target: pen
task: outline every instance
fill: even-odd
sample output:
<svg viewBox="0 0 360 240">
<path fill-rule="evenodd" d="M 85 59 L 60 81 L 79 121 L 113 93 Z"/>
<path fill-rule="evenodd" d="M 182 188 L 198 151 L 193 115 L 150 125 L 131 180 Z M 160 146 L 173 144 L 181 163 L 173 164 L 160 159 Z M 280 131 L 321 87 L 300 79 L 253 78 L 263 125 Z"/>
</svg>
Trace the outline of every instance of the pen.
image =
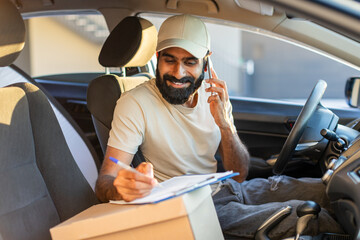
<svg viewBox="0 0 360 240">
<path fill-rule="evenodd" d="M 109 157 L 109 159 L 124 169 L 125 169 L 134 173 L 140 174 L 144 175 L 144 174 L 138 171 L 130 166 L 126 164 L 125 164 L 117 159 L 112 157 Z"/>
<path fill-rule="evenodd" d="M 130 166 L 126 164 L 125 164 L 117 159 L 112 157 L 109 157 L 109 159 L 124 169 L 125 169 L 134 173 L 139 174 L 140 174 L 145 176 L 147 176 L 142 173 L 138 171 Z M 155 186 L 160 186 L 158 187 L 163 188 L 163 186 L 159 183 Z"/>
</svg>

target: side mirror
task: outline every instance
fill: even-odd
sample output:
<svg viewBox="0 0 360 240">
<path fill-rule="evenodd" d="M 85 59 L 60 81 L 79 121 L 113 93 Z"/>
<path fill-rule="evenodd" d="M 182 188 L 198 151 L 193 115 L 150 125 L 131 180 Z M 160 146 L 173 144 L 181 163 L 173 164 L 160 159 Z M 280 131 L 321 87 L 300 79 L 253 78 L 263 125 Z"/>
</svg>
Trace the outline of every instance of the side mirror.
<svg viewBox="0 0 360 240">
<path fill-rule="evenodd" d="M 345 93 L 346 99 L 348 104 L 352 107 L 360 108 L 360 77 L 352 77 L 347 80 L 345 88 Z"/>
</svg>

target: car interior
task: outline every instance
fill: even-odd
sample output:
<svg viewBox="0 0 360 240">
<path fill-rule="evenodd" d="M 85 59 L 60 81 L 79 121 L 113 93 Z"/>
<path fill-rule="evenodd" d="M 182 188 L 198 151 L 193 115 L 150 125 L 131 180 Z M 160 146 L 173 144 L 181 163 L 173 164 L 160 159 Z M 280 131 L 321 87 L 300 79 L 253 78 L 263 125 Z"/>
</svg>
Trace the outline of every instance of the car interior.
<svg viewBox="0 0 360 240">
<path fill-rule="evenodd" d="M 43 0 L 23 1 L 0 0 L 0 156 L 1 185 L 0 208 L 0 239 L 50 239 L 49 229 L 93 205 L 98 204 L 94 191 L 95 184 L 106 148 L 115 105 L 121 94 L 152 78 L 155 74 L 156 61 L 155 52 L 157 37 L 156 23 L 146 18 L 144 13 L 169 15 L 185 13 L 193 14 L 210 21 L 218 20 L 227 27 L 236 24 L 254 26 L 256 31 L 291 39 L 297 44 L 329 54 L 333 58 L 346 63 L 360 73 L 360 32 L 358 28 L 360 11 L 344 9 L 322 1 L 306 1 L 299 5 L 297 1 L 253 0 L 194 0 L 88 1 L 72 0 Z M 315 79 L 306 100 L 300 103 L 249 97 L 230 97 L 233 108 L 234 122 L 240 137 L 249 149 L 251 161 L 248 179 L 284 174 L 295 177 L 315 177 L 323 180 L 338 222 L 347 234 L 339 235 L 328 233 L 308 239 L 359 239 L 360 233 L 360 139 L 359 102 L 360 76 L 350 76 L 342 90 L 352 108 L 341 108 L 322 104 L 329 84 L 322 80 Z M 26 20 L 47 15 L 85 14 L 94 11 L 104 16 L 109 33 L 102 44 L 96 60 L 104 68 L 104 72 L 86 72 L 71 74 L 54 74 L 34 77 L 27 73 L 21 62 L 29 50 L 25 47 L 29 40 L 25 32 L 31 28 Z M 266 235 L 280 221 L 285 221 L 289 209 L 280 209 L 260 227 L 256 239 L 268 239 Z M 144 160 L 139 150 L 131 165 L 136 166 Z M 220 159 L 217 155 L 218 171 L 223 171 Z M 318 34 L 312 37 L 309 32 Z"/>
</svg>

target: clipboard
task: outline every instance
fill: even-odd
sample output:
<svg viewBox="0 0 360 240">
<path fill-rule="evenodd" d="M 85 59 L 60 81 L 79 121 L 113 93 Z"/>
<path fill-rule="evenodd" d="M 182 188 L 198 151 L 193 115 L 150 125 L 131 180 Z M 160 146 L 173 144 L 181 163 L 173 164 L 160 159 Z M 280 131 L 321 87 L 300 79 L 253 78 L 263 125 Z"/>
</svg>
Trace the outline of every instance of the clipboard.
<svg viewBox="0 0 360 240">
<path fill-rule="evenodd" d="M 174 177 L 170 179 L 159 184 L 159 186 L 156 186 L 149 195 L 129 202 L 123 201 L 125 200 L 115 201 L 111 200 L 110 203 L 115 204 L 124 204 L 128 205 L 145 204 L 154 204 L 182 195 L 195 190 L 204 186 L 208 185 L 239 175 L 239 173 L 231 171 L 221 173 L 203 174 L 189 175 L 185 175 Z"/>
</svg>

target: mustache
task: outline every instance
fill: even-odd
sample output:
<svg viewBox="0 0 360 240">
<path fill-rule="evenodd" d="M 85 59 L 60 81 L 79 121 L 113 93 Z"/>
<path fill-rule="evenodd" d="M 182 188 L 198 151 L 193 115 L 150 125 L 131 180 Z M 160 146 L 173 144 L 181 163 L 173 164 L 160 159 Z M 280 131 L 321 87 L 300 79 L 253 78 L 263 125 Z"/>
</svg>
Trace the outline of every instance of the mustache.
<svg viewBox="0 0 360 240">
<path fill-rule="evenodd" d="M 178 79 L 175 77 L 168 74 L 164 74 L 163 76 L 163 80 L 166 81 L 170 81 L 176 83 L 184 83 L 188 82 L 193 83 L 195 82 L 195 79 L 193 77 L 187 76 L 180 79 Z"/>
</svg>

